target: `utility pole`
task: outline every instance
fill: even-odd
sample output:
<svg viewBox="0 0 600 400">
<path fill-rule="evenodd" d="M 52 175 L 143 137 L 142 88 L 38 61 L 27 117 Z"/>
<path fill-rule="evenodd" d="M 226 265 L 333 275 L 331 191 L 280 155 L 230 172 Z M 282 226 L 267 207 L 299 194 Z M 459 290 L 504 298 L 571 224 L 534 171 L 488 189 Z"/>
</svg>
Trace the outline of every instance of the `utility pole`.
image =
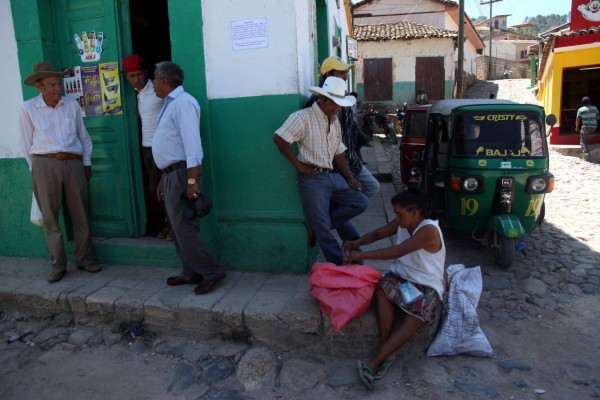
<svg viewBox="0 0 600 400">
<path fill-rule="evenodd" d="M 493 30 L 492 9 L 492 4 L 495 2 L 502 1 L 500 0 L 491 0 L 487 2 L 480 2 L 480 5 L 490 4 L 489 33 L 489 53 L 488 74 L 488 79 L 490 79 L 492 67 L 492 36 Z"/>
<path fill-rule="evenodd" d="M 457 98 L 464 98 L 463 82 L 464 60 L 464 0 L 459 0 L 458 33 L 458 48 L 457 83 Z"/>
</svg>

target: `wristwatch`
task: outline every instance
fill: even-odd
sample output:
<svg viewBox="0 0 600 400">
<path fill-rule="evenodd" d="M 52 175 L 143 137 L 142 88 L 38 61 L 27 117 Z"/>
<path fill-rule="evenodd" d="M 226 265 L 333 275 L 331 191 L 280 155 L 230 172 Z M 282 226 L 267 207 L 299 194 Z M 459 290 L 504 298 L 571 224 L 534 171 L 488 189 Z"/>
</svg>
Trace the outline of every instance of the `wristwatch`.
<svg viewBox="0 0 600 400">
<path fill-rule="evenodd" d="M 192 185 L 196 184 L 196 179 L 192 178 L 190 178 L 187 180 L 187 184 L 190 185 Z"/>
</svg>

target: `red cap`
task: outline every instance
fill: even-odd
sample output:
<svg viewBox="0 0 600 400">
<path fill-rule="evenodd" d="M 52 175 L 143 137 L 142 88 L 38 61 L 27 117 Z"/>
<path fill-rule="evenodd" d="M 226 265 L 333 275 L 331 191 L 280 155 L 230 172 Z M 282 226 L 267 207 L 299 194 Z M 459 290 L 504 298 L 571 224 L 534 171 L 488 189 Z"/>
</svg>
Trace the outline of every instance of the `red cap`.
<svg viewBox="0 0 600 400">
<path fill-rule="evenodd" d="M 140 55 L 136 54 L 131 54 L 133 55 L 128 56 L 123 59 L 123 71 L 127 73 L 136 71 L 141 70 L 143 69 L 142 65 L 143 61 L 144 61 Z"/>
</svg>

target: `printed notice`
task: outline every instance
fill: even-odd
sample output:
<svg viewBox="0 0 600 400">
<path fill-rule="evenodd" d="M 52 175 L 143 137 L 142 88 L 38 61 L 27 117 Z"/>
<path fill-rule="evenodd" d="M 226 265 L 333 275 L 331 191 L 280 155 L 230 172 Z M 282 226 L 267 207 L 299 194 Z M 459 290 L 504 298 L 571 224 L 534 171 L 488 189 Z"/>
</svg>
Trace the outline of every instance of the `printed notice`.
<svg viewBox="0 0 600 400">
<path fill-rule="evenodd" d="M 267 34 L 267 18 L 260 18 L 251 20 L 235 21 L 232 22 L 232 43 L 234 51 L 250 49 L 263 48 L 268 47 Z"/>
</svg>

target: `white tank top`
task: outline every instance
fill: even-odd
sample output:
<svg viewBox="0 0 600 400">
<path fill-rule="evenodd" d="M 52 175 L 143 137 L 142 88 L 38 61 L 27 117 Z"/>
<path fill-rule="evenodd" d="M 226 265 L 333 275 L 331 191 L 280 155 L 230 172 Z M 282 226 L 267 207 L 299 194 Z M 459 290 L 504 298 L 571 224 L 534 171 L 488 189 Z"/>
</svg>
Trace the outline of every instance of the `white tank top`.
<svg viewBox="0 0 600 400">
<path fill-rule="evenodd" d="M 422 226 L 431 225 L 435 226 L 439 233 L 441 242 L 441 249 L 434 253 L 421 249 L 398 258 L 391 265 L 390 270 L 407 280 L 415 283 L 427 286 L 435 289 L 441 299 L 444 293 L 444 267 L 446 251 L 443 236 L 438 221 L 428 219 L 424 219 L 417 227 L 413 234 L 417 232 Z M 397 234 L 397 239 L 396 244 L 399 244 L 411 237 L 410 233 L 405 228 L 399 228 Z"/>
</svg>

